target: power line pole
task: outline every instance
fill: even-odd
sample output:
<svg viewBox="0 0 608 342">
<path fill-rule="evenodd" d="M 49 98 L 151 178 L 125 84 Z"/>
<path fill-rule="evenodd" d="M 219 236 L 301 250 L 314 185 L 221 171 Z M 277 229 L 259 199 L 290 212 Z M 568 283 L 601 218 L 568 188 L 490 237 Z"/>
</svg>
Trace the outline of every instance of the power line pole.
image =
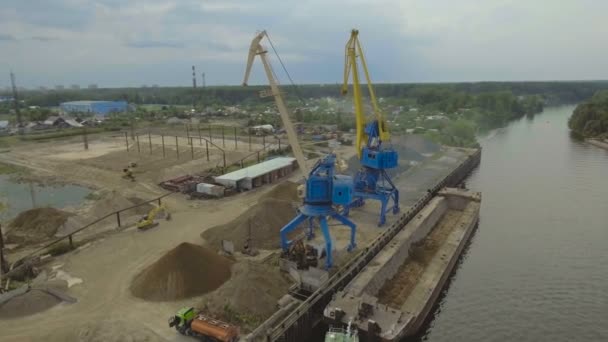
<svg viewBox="0 0 608 342">
<path fill-rule="evenodd" d="M 14 73 L 11 70 L 10 75 L 13 94 L 14 106 L 16 114 L 18 127 L 19 134 L 22 135 L 23 133 L 23 124 L 21 115 L 20 111 L 18 95 Z"/>
<path fill-rule="evenodd" d="M 193 88 L 196 89 L 197 87 L 195 71 L 195 67 L 193 64 L 192 69 L 192 80 Z"/>
</svg>

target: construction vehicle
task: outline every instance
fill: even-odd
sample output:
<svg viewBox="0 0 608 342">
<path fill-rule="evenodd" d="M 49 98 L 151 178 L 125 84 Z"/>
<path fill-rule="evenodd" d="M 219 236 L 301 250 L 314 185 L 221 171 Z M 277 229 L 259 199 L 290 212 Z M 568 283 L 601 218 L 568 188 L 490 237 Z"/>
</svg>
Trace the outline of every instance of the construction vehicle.
<svg viewBox="0 0 608 342">
<path fill-rule="evenodd" d="M 336 158 L 335 154 L 331 153 L 323 157 L 310 170 L 307 165 L 287 108 L 282 98 L 273 70 L 267 57 L 267 51 L 260 43 L 264 37 L 269 38 L 265 30 L 255 36 L 251 43 L 243 85 L 246 86 L 255 57 L 260 55 L 270 86 L 270 91 L 266 90 L 261 92 L 261 96 L 273 96 L 280 114 L 292 151 L 306 180 L 305 184 L 303 204 L 299 209 L 298 215 L 280 230 L 281 244 L 284 253 L 288 253 L 292 241 L 287 239 L 288 234 L 306 221 L 308 223 L 307 236 L 311 240 L 314 236 L 314 226 L 319 225 L 323 234 L 326 250 L 325 268 L 329 269 L 333 266 L 332 251 L 332 241 L 329 231 L 328 218 L 332 218 L 351 228 L 351 234 L 348 252 L 355 248 L 356 225 L 336 210 L 336 206 L 340 205 L 347 206 L 352 202 L 353 184 L 353 179 L 349 176 L 335 174 Z"/>
<path fill-rule="evenodd" d="M 398 166 L 399 153 L 390 146 L 390 136 L 386 122 L 378 106 L 373 86 L 369 74 L 362 47 L 358 39 L 358 30 L 353 29 L 345 48 L 346 52 L 343 83 L 341 91 L 342 95 L 347 95 L 349 87 L 349 80 L 351 73 L 353 80 L 352 87 L 356 121 L 356 151 L 362 167 L 355 175 L 353 201 L 349 207 L 358 207 L 364 204 L 365 199 L 372 199 L 381 201 L 381 207 L 378 225 L 383 225 L 386 221 L 386 213 L 392 210 L 393 214 L 399 213 L 399 193 L 387 171 Z M 366 79 L 370 100 L 374 113 L 374 118 L 368 121 L 365 115 L 360 86 L 357 59 L 359 59 Z M 393 200 L 393 206 L 389 208 L 389 202 Z M 345 214 L 349 214 L 347 209 Z"/>
<path fill-rule="evenodd" d="M 136 167 L 137 167 L 137 163 L 135 162 L 129 162 L 129 163 L 126 168 L 123 169 L 123 178 L 128 179 L 132 181 L 135 181 L 135 177 L 133 176 L 133 172 Z"/>
<path fill-rule="evenodd" d="M 168 320 L 169 327 L 174 327 L 180 334 L 197 338 L 202 341 L 209 342 L 237 342 L 239 334 L 239 327 L 212 318 L 201 313 L 197 313 L 195 309 L 191 307 L 184 307 Z"/>
<path fill-rule="evenodd" d="M 161 206 L 156 206 L 152 209 L 138 221 L 136 225 L 139 230 L 146 230 L 154 227 L 158 225 L 156 218 L 163 218 L 170 221 L 171 216 L 167 209 L 165 205 L 159 205 Z"/>
<path fill-rule="evenodd" d="M 296 263 L 298 269 L 307 269 L 310 267 L 317 267 L 318 265 L 319 252 L 314 247 L 304 243 L 303 239 L 299 239 L 290 245 L 288 250 L 285 256 L 287 259 Z"/>
<path fill-rule="evenodd" d="M 130 180 L 134 182 L 135 180 L 135 176 L 134 178 L 133 173 L 131 169 L 129 168 L 124 168 L 123 171 L 123 178 L 126 179 Z"/>
</svg>

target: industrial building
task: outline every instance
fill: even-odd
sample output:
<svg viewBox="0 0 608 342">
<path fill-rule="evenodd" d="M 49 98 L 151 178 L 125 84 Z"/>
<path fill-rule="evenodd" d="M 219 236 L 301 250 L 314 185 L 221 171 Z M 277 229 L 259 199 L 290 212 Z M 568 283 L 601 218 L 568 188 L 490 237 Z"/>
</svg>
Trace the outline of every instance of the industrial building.
<svg viewBox="0 0 608 342">
<path fill-rule="evenodd" d="M 215 182 L 229 188 L 234 188 L 238 190 L 249 190 L 255 187 L 258 187 L 264 184 L 272 183 L 278 179 L 291 173 L 295 167 L 296 158 L 286 157 L 278 157 L 273 159 L 265 161 L 261 163 L 232 172 L 214 178 Z"/>
<path fill-rule="evenodd" d="M 106 115 L 112 112 L 124 112 L 128 110 L 128 105 L 126 101 L 73 101 L 69 102 L 66 102 L 59 104 L 63 112 L 68 113 L 76 112 L 83 113 L 92 113 L 102 115 Z"/>
</svg>

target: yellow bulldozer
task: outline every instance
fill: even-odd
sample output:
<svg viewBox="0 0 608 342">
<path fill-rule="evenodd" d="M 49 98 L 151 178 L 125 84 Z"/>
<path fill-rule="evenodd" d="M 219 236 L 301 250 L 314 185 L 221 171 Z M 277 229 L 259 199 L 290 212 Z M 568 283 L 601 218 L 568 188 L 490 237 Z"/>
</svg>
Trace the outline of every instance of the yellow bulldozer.
<svg viewBox="0 0 608 342">
<path fill-rule="evenodd" d="M 164 218 L 166 220 L 171 220 L 171 215 L 164 204 L 152 208 L 149 213 L 145 215 L 138 221 L 136 225 L 139 230 L 145 230 L 149 229 L 158 225 L 156 219 L 160 219 Z"/>
</svg>

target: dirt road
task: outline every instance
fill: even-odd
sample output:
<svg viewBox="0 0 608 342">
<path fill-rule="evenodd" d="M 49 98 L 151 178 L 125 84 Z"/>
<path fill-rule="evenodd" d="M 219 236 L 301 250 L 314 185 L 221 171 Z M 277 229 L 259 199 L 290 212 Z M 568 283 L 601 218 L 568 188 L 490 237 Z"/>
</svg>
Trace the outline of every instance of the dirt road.
<svg viewBox="0 0 608 342">
<path fill-rule="evenodd" d="M 65 255 L 54 261 L 53 265 L 64 265 L 60 268 L 75 277 L 82 278 L 84 282 L 69 289 L 67 293 L 79 299 L 76 304 L 62 304 L 42 313 L 15 320 L 0 320 L 0 334 L 3 341 L 37 341 L 43 339 L 54 341 L 71 340 L 93 341 L 98 340 L 115 341 L 119 340 L 148 341 L 181 339 L 173 330 L 167 327 L 167 318 L 179 308 L 199 302 L 202 297 L 172 302 L 147 302 L 131 295 L 129 288 L 132 279 L 139 271 L 182 242 L 201 243 L 200 233 L 207 228 L 225 223 L 246 210 L 249 203 L 254 203 L 258 197 L 268 189 L 261 189 L 220 201 L 192 202 L 199 206 L 176 212 L 171 221 L 162 221 L 159 226 L 145 232 L 130 229 L 93 242 L 88 248 Z"/>
</svg>

